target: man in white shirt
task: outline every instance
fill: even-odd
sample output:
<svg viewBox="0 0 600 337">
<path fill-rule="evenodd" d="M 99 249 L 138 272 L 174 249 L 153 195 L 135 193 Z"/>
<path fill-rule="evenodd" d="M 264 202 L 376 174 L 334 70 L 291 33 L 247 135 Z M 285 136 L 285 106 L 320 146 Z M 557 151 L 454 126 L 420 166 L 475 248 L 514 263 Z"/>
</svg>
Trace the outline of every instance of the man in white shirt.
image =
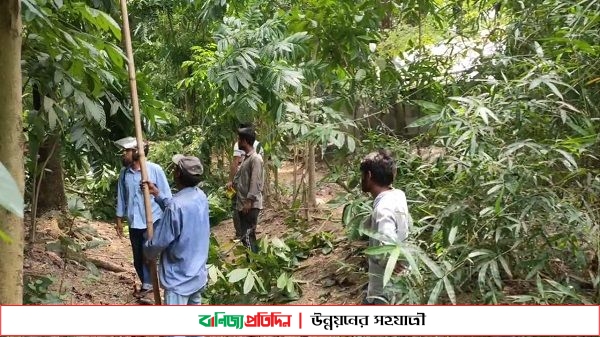
<svg viewBox="0 0 600 337">
<path fill-rule="evenodd" d="M 368 228 L 362 229 L 370 235 L 369 242 L 370 247 L 382 245 L 398 244 L 407 238 L 411 222 L 405 194 L 402 190 L 391 187 L 396 174 L 396 165 L 389 151 L 381 150 L 367 155 L 360 165 L 362 176 L 361 183 L 363 192 L 369 193 L 374 197 L 373 210 Z M 383 287 L 383 276 L 388 260 L 383 256 L 370 256 L 368 260 L 369 268 L 369 281 L 366 298 L 363 300 L 363 304 L 388 304 L 392 295 L 389 287 Z M 394 272 L 401 272 L 405 267 L 399 261 Z"/>
<path fill-rule="evenodd" d="M 233 180 L 246 154 L 244 150 L 240 149 L 237 141 L 236 141 L 233 148 L 233 156 L 230 168 L 229 179 L 227 184 L 227 188 L 233 188 Z M 235 240 L 240 240 L 245 234 L 242 229 L 240 223 L 239 214 L 236 201 L 237 197 L 237 194 L 234 194 L 232 198 L 232 214 L 233 222 L 235 230 Z M 253 144 L 253 147 L 258 154 L 262 157 L 264 155 L 264 151 L 261 143 L 256 139 Z M 252 127 L 252 125 L 248 124 L 240 124 L 239 129 L 243 129 L 245 128 Z"/>
</svg>

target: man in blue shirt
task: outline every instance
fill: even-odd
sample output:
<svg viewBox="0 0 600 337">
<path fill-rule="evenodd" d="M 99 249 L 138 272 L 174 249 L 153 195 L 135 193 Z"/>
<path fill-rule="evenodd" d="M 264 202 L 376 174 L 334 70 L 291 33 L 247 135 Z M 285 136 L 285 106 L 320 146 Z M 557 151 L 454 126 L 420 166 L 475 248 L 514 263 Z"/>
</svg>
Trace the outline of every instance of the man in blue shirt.
<svg viewBox="0 0 600 337">
<path fill-rule="evenodd" d="M 126 217 L 129 227 L 129 234 L 132 250 L 135 270 L 142 284 L 141 289 L 134 295 L 143 296 L 152 292 L 151 276 L 148 267 L 144 262 L 143 253 L 143 247 L 146 231 L 146 219 L 143 193 L 140 188 L 141 176 L 141 171 L 136 137 L 126 137 L 115 142 L 122 150 L 122 162 L 124 167 L 120 171 L 117 188 L 116 221 L 116 229 L 119 237 L 123 237 L 123 218 Z M 148 178 L 155 182 L 163 195 L 170 197 L 171 191 L 165 173 L 159 165 L 147 161 Z M 162 211 L 152 196 L 151 198 L 153 220 L 155 224 L 162 216 Z M 148 147 L 145 143 L 144 152 L 148 154 Z"/>
<path fill-rule="evenodd" d="M 153 260 L 160 254 L 161 258 L 159 271 L 161 284 L 164 289 L 164 301 L 166 305 L 201 305 L 201 295 L 208 279 L 206 264 L 208 259 L 210 232 L 208 199 L 204 192 L 197 186 L 204 169 L 198 157 L 175 155 L 172 160 L 175 165 L 174 170 L 174 178 L 178 191 L 173 197 L 165 196 L 153 182 L 148 183 L 150 192 L 164 211 L 161 221 L 155 224 L 153 238 L 145 242 L 144 251 L 146 259 Z"/>
</svg>

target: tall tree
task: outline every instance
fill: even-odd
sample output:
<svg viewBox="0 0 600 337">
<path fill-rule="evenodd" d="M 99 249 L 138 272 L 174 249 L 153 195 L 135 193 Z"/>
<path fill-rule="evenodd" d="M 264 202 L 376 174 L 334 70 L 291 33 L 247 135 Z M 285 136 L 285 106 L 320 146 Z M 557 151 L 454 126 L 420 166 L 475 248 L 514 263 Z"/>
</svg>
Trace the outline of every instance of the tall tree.
<svg viewBox="0 0 600 337">
<path fill-rule="evenodd" d="M 17 182 L 18 187 L 22 195 L 24 184 L 24 174 L 22 144 L 21 140 L 22 132 L 22 126 L 21 115 L 22 111 L 21 98 L 21 31 L 20 0 L 5 0 L 0 2 L 0 43 L 2 50 L 0 54 L 0 121 L 0 160 Z M 23 232 L 23 222 L 19 215 L 0 208 L 0 228 L 11 240 L 0 240 L 0 304 L 22 304 Z"/>
</svg>

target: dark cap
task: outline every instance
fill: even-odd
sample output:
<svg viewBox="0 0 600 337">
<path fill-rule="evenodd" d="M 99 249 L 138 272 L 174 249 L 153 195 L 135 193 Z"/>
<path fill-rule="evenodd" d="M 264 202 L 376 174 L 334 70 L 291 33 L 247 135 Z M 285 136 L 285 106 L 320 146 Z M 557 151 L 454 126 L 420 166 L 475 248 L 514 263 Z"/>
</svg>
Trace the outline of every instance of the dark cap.
<svg viewBox="0 0 600 337">
<path fill-rule="evenodd" d="M 194 156 L 185 156 L 181 154 L 177 154 L 172 157 L 173 164 L 174 163 L 177 165 L 184 171 L 189 174 L 193 176 L 197 176 L 202 175 L 203 171 L 203 167 L 200 159 Z"/>
</svg>

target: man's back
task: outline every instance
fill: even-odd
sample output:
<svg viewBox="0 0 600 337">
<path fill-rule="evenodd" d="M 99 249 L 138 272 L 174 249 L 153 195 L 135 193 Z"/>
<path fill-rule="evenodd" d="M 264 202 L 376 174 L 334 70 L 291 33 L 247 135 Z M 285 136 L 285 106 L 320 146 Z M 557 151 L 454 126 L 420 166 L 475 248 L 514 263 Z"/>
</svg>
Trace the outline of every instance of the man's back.
<svg viewBox="0 0 600 337">
<path fill-rule="evenodd" d="M 372 237 L 369 238 L 369 246 L 376 246 L 384 244 L 398 244 L 407 238 L 411 222 L 410 214 L 409 214 L 405 195 L 403 191 L 395 189 L 391 189 L 381 193 L 375 198 L 373 206 L 373 213 L 371 217 L 370 230 Z M 368 260 L 369 268 L 369 282 L 367 296 L 385 296 L 389 299 L 389 289 L 384 289 L 383 282 L 383 275 L 388 261 L 381 256 L 370 256 Z M 397 263 L 404 263 L 400 261 Z"/>
<path fill-rule="evenodd" d="M 384 244 L 396 244 L 406 239 L 411 222 L 406 199 L 405 194 L 402 190 L 396 189 L 392 189 L 383 192 L 376 197 L 373 204 L 373 215 L 371 221 L 371 230 L 376 233 L 378 237 L 370 239 L 370 245 L 378 245 L 379 241 Z"/>
<path fill-rule="evenodd" d="M 163 266 L 161 270 L 161 279 L 165 288 L 172 290 L 181 295 L 188 295 L 202 288 L 207 282 L 206 262 L 208 257 L 210 232 L 208 200 L 204 192 L 196 187 L 189 187 L 183 189 L 174 196 L 168 204 L 165 210 L 165 216 L 171 218 L 171 222 L 163 222 L 163 224 L 171 224 L 174 240 L 162 254 L 161 262 Z"/>
</svg>

